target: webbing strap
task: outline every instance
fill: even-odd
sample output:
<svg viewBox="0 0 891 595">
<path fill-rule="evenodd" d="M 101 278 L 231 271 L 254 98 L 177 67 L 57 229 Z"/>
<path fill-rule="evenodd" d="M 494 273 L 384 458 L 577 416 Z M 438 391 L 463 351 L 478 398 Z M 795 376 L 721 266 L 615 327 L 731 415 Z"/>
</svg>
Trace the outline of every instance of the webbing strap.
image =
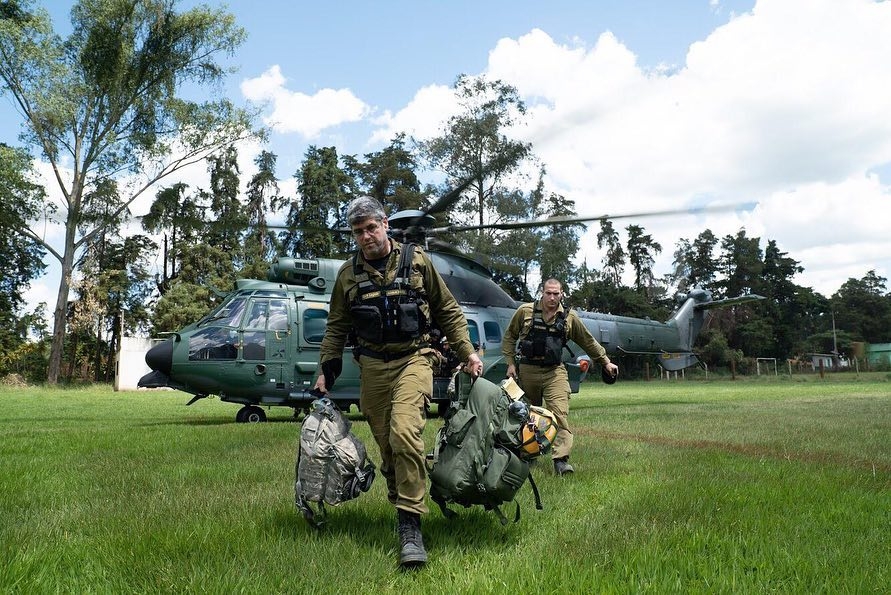
<svg viewBox="0 0 891 595">
<path fill-rule="evenodd" d="M 536 507 L 537 510 L 542 510 L 543 507 L 538 489 L 530 470 L 530 472 L 528 476 L 528 480 L 530 484 L 534 494 Z"/>
</svg>

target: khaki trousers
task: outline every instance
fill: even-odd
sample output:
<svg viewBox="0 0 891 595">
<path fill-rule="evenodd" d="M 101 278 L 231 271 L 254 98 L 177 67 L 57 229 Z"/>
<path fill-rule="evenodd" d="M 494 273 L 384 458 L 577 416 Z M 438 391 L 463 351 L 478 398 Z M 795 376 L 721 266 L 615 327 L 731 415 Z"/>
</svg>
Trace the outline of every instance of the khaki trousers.
<svg viewBox="0 0 891 595">
<path fill-rule="evenodd" d="M 538 366 L 526 364 L 521 364 L 518 369 L 518 382 L 530 404 L 544 407 L 548 409 L 554 414 L 558 429 L 557 434 L 554 440 L 551 453 L 553 459 L 568 457 L 571 452 L 573 444 L 573 435 L 569 425 L 569 413 L 570 389 L 567 371 L 562 364 L 555 366 Z"/>
<path fill-rule="evenodd" d="M 421 514 L 428 511 L 425 501 L 426 488 L 425 447 L 422 434 L 426 423 L 425 405 L 430 400 L 433 383 L 432 355 L 423 351 L 389 362 L 367 356 L 359 357 L 360 377 L 360 409 L 367 419 L 381 456 L 380 472 L 386 479 L 389 501 L 397 508 Z"/>
</svg>

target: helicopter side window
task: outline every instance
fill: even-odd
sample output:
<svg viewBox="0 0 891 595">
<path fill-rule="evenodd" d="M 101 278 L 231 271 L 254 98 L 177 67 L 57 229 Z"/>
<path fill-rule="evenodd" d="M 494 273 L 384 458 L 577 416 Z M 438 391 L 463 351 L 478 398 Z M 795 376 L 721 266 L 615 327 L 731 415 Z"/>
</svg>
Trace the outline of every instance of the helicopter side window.
<svg viewBox="0 0 891 595">
<path fill-rule="evenodd" d="M 502 339 L 500 326 L 497 322 L 491 321 L 484 321 L 484 332 L 487 342 L 497 343 L 501 343 L 501 339 Z"/>
<path fill-rule="evenodd" d="M 233 360 L 237 358 L 236 335 L 235 330 L 216 327 L 212 327 L 197 331 L 189 339 L 189 361 L 212 360 Z"/>
<path fill-rule="evenodd" d="M 481 345 L 480 339 L 480 335 L 478 326 L 476 322 L 472 320 L 468 320 L 468 330 L 471 342 L 475 349 L 479 349 Z"/>
<path fill-rule="evenodd" d="M 325 327 L 327 322 L 328 312 L 325 310 L 312 308 L 304 311 L 303 320 L 303 328 L 304 340 L 311 343 L 321 343 L 325 333 Z"/>
<path fill-rule="evenodd" d="M 243 348 L 243 358 L 246 360 L 266 360 L 266 331 L 244 331 L 243 336 L 244 345 Z"/>
<path fill-rule="evenodd" d="M 279 300 L 275 299 L 269 301 L 269 316 L 267 329 L 271 330 L 284 331 L 288 331 L 288 317 L 287 304 L 286 300 Z"/>
</svg>

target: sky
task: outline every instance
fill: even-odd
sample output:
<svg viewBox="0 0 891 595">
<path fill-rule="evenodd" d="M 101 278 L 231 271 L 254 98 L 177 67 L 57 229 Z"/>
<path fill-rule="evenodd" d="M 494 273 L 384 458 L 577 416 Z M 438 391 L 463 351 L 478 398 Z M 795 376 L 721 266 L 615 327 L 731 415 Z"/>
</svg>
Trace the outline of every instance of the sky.
<svg viewBox="0 0 891 595">
<path fill-rule="evenodd" d="M 262 147 L 278 155 L 277 175 L 285 195 L 295 196 L 294 176 L 309 146 L 336 146 L 339 155 L 361 155 L 383 149 L 400 131 L 419 140 L 440 135 L 444 121 L 457 109 L 450 88 L 459 74 L 481 75 L 513 85 L 528 107 L 527 119 L 512 134 L 528 143 L 547 171 L 546 190 L 574 200 L 578 215 L 629 214 L 718 205 L 747 205 L 740 209 L 698 214 L 616 220 L 618 230 L 632 223 L 644 227 L 663 248 L 653 266 L 657 277 L 669 273 L 678 238 L 692 240 L 707 228 L 720 238 L 743 229 L 748 237 L 760 237 L 762 250 L 769 239 L 806 269 L 793 280 L 828 297 L 850 278 L 860 279 L 870 271 L 891 278 L 891 78 L 891 3 L 868 0 L 609 0 L 367 1 L 235 0 L 226 5 L 247 32 L 247 41 L 227 63 L 236 69 L 219 91 L 237 104 L 260 106 L 263 123 L 271 129 L 269 145 L 240 147 L 244 184 L 255 170 L 251 160 Z M 29 302 L 55 304 L 59 270 L 52 266 L 46 276 L 32 283 Z M 577 260 L 599 269 L 604 255 L 596 246 L 597 222 L 583 234 Z M 0 97 L 0 140 L 15 145 L 19 122 L 9 99 Z M 63 30 L 72 2 L 48 2 L 57 26 Z M 181 176 L 196 187 L 207 187 L 203 165 Z M 152 194 L 134 202 L 134 215 L 147 212 Z"/>
</svg>

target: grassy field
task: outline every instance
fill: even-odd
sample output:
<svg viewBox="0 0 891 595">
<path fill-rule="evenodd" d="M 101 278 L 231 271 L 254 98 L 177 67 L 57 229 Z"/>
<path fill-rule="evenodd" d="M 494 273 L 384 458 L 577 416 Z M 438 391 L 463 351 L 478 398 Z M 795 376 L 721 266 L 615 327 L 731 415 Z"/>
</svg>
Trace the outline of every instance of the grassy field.
<svg viewBox="0 0 891 595">
<path fill-rule="evenodd" d="M 891 582 L 891 386 L 886 374 L 800 381 L 771 378 L 732 382 L 621 382 L 611 387 L 589 384 L 572 401 L 575 476 L 556 478 L 547 459 L 532 468 L 546 508 L 535 511 L 531 491 L 524 486 L 517 499 L 522 512 L 521 522 L 502 527 L 491 512 L 460 509 L 458 518 L 448 522 L 433 504 L 423 526 L 431 563 L 418 572 L 398 572 L 394 512 L 386 503 L 384 482 L 379 478 L 369 493 L 329 511 L 329 525 L 319 534 L 308 526 L 293 506 L 294 459 L 299 428 L 288 409 L 270 409 L 270 424 L 234 424 L 236 406 L 208 399 L 187 408 L 182 393 L 114 392 L 105 386 L 80 389 L 0 388 L 0 593 L 98 592 L 295 593 L 409 593 L 756 592 L 843 593 L 886 592 Z M 366 424 L 356 417 L 354 430 L 377 458 Z M 429 446 L 440 421 L 431 418 L 425 434 Z"/>
</svg>

